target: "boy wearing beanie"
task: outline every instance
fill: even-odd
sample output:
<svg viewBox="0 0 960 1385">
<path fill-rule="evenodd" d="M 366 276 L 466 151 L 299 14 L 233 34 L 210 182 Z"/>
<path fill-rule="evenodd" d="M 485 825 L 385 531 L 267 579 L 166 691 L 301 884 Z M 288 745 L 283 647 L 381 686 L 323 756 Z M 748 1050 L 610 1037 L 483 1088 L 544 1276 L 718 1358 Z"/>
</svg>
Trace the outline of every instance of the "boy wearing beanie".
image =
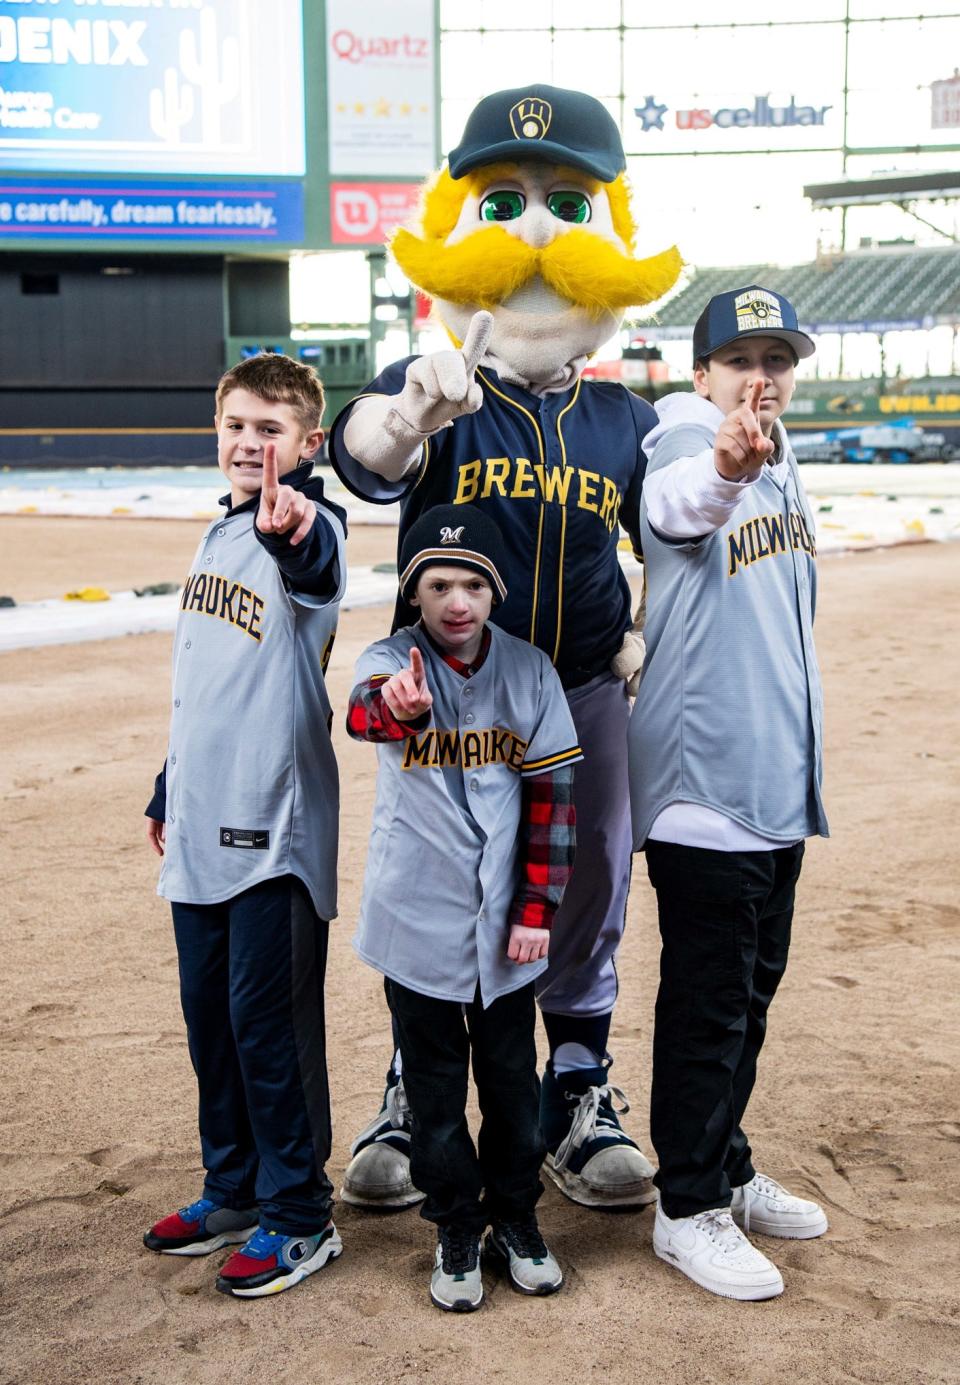
<svg viewBox="0 0 960 1385">
<path fill-rule="evenodd" d="M 379 773 L 361 914 L 354 945 L 361 959 L 382 972 L 401 1057 L 404 1090 L 412 1113 L 411 1177 L 426 1197 L 421 1214 L 439 1228 L 430 1292 L 435 1305 L 448 1311 L 471 1312 L 482 1303 L 481 1236 L 491 1226 L 485 1249 L 505 1265 L 513 1288 L 531 1295 L 551 1294 L 562 1285 L 562 1272 L 540 1236 L 534 1209 L 542 1190 L 538 1171 L 545 1152 L 538 1116 L 534 981 L 546 967 L 550 927 L 571 870 L 574 850 L 573 763 L 583 757 L 559 679 L 544 652 L 488 623 L 491 607 L 505 599 L 503 540 L 495 521 L 471 505 L 445 505 L 428 510 L 407 532 L 400 558 L 400 592 L 420 613 L 419 621 L 370 646 L 360 658 L 348 714 L 349 733 L 378 744 Z M 483 1117 L 476 1149 L 468 1129 L 465 1111 L 471 1057 Z"/>
</svg>

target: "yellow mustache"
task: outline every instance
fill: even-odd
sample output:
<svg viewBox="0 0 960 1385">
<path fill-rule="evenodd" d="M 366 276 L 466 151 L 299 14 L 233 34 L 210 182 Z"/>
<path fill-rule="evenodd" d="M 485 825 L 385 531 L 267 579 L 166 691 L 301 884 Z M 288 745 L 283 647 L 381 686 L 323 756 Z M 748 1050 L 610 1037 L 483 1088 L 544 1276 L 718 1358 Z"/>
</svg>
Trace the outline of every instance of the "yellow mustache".
<svg viewBox="0 0 960 1385">
<path fill-rule="evenodd" d="M 662 297 L 676 282 L 683 263 L 676 246 L 649 258 L 635 261 L 595 234 L 576 227 L 543 248 L 531 247 L 499 226 L 489 226 L 472 233 L 463 240 L 449 246 L 438 240 L 425 240 L 402 228 L 395 232 L 390 247 L 406 278 L 431 297 L 492 310 L 538 274 L 556 293 L 598 318 L 609 312 L 644 305 Z"/>
</svg>

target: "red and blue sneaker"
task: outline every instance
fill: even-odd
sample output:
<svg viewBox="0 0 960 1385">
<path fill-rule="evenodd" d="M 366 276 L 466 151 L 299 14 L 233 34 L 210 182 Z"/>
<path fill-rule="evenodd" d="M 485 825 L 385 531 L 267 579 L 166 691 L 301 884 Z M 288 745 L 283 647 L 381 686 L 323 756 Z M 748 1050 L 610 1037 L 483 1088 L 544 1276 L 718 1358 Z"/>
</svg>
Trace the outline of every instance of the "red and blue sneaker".
<svg viewBox="0 0 960 1385">
<path fill-rule="evenodd" d="M 222 1292 L 241 1297 L 256 1297 L 279 1293 L 294 1286 L 342 1253 L 342 1241 L 332 1221 L 321 1233 L 307 1236 L 286 1236 L 282 1233 L 258 1228 L 243 1247 L 232 1254 L 222 1268 L 215 1287 Z"/>
<path fill-rule="evenodd" d="M 151 1250 L 166 1254 L 196 1256 L 209 1254 L 231 1244 L 241 1244 L 249 1238 L 257 1228 L 258 1211 L 256 1207 L 244 1209 L 226 1208 L 207 1198 L 203 1198 L 158 1221 L 143 1237 L 143 1244 Z"/>
</svg>

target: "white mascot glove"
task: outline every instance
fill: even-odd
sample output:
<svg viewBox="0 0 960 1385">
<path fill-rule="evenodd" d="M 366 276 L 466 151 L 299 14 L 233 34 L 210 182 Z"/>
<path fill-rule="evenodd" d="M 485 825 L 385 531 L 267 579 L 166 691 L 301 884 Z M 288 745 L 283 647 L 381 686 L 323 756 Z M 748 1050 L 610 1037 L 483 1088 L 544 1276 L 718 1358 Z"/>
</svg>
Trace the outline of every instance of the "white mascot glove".
<svg viewBox="0 0 960 1385">
<path fill-rule="evenodd" d="M 478 411 L 482 405 L 482 392 L 474 377 L 474 373 L 487 348 L 493 329 L 493 316 L 482 310 L 473 316 L 462 349 L 436 352 L 416 359 L 407 368 L 405 386 L 393 402 L 394 410 L 401 420 L 421 435 L 430 435 L 449 425 L 458 417 Z"/>
<path fill-rule="evenodd" d="M 493 315 L 481 310 L 472 317 L 462 349 L 437 352 L 416 359 L 407 367 L 404 388 L 396 396 L 374 396 L 357 401 L 344 429 L 344 441 L 349 452 L 365 467 L 391 480 L 397 480 L 418 461 L 423 441 L 461 416 L 480 410 L 484 396 L 473 375 L 487 348 L 493 329 Z"/>
<path fill-rule="evenodd" d="M 633 626 L 625 632 L 621 646 L 611 661 L 610 668 L 612 673 L 625 681 L 627 694 L 632 697 L 636 696 L 639 688 L 645 655 L 645 644 L 642 633 L 645 622 L 645 591 L 634 618 Z"/>
</svg>

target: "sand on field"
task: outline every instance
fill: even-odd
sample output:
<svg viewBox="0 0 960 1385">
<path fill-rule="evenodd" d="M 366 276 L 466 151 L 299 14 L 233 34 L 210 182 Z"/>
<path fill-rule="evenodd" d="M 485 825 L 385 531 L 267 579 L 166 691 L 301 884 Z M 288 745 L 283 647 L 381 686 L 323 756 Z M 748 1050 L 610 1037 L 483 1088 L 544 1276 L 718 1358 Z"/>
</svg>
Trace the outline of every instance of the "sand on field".
<svg viewBox="0 0 960 1385">
<path fill-rule="evenodd" d="M 958 1022 L 960 913 L 957 826 L 960 545 L 887 551 L 822 562 L 818 638 L 828 697 L 827 798 L 835 838 L 809 846 L 789 971 L 775 1006 L 748 1124 L 760 1167 L 825 1204 L 832 1228 L 821 1242 L 760 1242 L 783 1269 L 787 1293 L 766 1305 L 735 1304 L 705 1294 L 652 1256 L 650 1210 L 627 1216 L 586 1211 L 546 1189 L 541 1223 L 568 1276 L 561 1295 L 529 1302 L 491 1278 L 482 1312 L 455 1319 L 432 1310 L 425 1291 L 432 1259 L 431 1230 L 413 1213 L 377 1217 L 338 1207 L 344 1257 L 288 1295 L 246 1304 L 213 1291 L 217 1261 L 153 1256 L 139 1244 L 144 1228 L 200 1190 L 194 1089 L 178 1004 L 175 955 L 166 905 L 153 894 L 157 864 L 144 847 L 142 810 L 164 753 L 171 638 L 153 635 L 6 654 L 0 658 L 3 832 L 0 1202 L 0 1380 L 5 1385 L 202 1385 L 268 1379 L 278 1385 L 324 1382 L 621 1382 L 911 1385 L 960 1380 Z M 343 779 L 341 918 L 333 929 L 328 985 L 329 1046 L 335 1129 L 331 1176 L 338 1187 L 352 1137 L 377 1108 L 389 1045 L 379 978 L 350 952 L 371 807 L 374 751 L 347 739 L 338 714 L 335 735 Z M 35 598 L 83 581 L 116 587 L 176 578 L 185 571 L 199 528 L 166 522 L 45 520 L 4 521 L 5 559 L 0 589 Z M 627 1126 L 644 1140 L 657 945 L 653 898 L 637 858 L 613 1033 L 614 1079 L 633 1099 Z M 342 712 L 356 654 L 387 627 L 386 608 L 345 614 L 329 671 L 333 703 Z M 368 533 L 369 552 L 389 558 L 393 536 Z"/>
</svg>

